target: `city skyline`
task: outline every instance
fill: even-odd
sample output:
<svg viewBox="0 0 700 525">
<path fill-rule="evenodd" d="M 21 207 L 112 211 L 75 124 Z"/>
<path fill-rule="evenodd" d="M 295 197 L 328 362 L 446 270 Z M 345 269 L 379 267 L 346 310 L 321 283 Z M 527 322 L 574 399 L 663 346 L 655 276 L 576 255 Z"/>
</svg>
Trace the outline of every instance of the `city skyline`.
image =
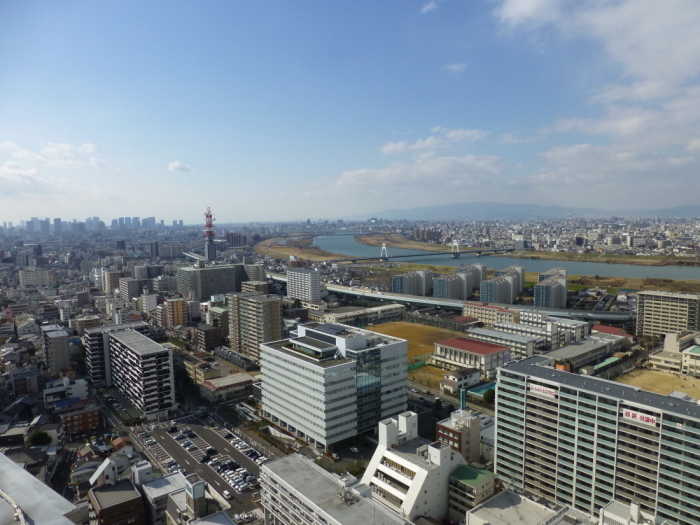
<svg viewBox="0 0 700 525">
<path fill-rule="evenodd" d="M 694 203 L 698 151 L 700 42 L 691 36 L 700 19 L 700 6 L 690 1 L 619 0 L 592 4 L 512 0 L 476 3 L 425 0 L 412 2 L 269 3 L 265 5 L 211 3 L 205 8 L 180 2 L 162 5 L 25 2 L 0 5 L 0 60 L 3 86 L 0 101 L 0 205 L 9 221 L 23 218 L 144 215 L 182 218 L 188 225 L 202 222 L 198 211 L 210 205 L 221 222 L 304 220 L 309 213 L 289 203 L 313 202 L 313 216 L 330 218 L 453 202 L 493 201 L 592 206 L 603 208 L 668 207 Z"/>
</svg>

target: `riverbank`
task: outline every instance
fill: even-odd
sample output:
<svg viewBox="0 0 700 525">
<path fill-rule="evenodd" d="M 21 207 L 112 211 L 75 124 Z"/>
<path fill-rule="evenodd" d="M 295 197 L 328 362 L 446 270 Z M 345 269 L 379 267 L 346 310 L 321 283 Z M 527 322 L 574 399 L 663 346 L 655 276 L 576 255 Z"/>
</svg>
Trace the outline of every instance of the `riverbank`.
<svg viewBox="0 0 700 525">
<path fill-rule="evenodd" d="M 579 262 L 609 263 L 614 264 L 628 264 L 642 266 L 700 266 L 700 259 L 696 258 L 682 257 L 654 256 L 641 256 L 618 254 L 586 253 L 550 252 L 535 252 L 527 250 L 520 250 L 506 254 L 495 254 L 491 256 L 522 258 L 534 260 L 543 260 Z"/>
<path fill-rule="evenodd" d="M 660 256 L 641 256 L 618 254 L 586 253 L 551 252 L 535 252 L 528 250 L 519 250 L 508 254 L 495 254 L 490 256 L 498 257 L 523 258 L 533 260 L 542 260 L 620 264 L 627 264 L 641 266 L 700 266 L 700 258 Z M 370 235 L 359 235 L 354 238 L 357 243 L 370 246 L 381 246 L 385 243 L 387 247 L 433 252 L 449 252 L 453 249 L 450 245 L 434 244 L 410 240 L 398 234 L 378 232 Z M 469 252 L 470 248 L 461 248 L 460 251 L 465 254 Z"/>
<path fill-rule="evenodd" d="M 254 246 L 255 253 L 280 259 L 287 259 L 291 256 L 296 256 L 300 258 L 315 261 L 322 261 L 330 259 L 342 259 L 348 257 L 345 255 L 329 252 L 312 245 L 314 238 L 313 236 L 301 236 L 297 237 L 277 237 L 264 240 Z"/>
</svg>

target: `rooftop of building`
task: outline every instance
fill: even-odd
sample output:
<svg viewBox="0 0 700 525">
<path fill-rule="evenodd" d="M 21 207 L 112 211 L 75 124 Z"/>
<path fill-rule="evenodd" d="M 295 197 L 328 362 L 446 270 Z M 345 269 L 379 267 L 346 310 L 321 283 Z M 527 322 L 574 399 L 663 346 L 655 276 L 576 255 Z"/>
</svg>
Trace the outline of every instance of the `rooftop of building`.
<svg viewBox="0 0 700 525">
<path fill-rule="evenodd" d="M 146 322 L 142 321 L 136 321 L 138 322 L 133 322 L 116 325 L 104 326 L 89 328 L 85 329 L 85 334 L 97 334 L 105 332 L 110 332 L 116 330 L 124 330 L 150 326 Z"/>
<path fill-rule="evenodd" d="M 181 473 L 177 472 L 177 473 L 167 475 L 153 480 L 142 485 L 142 488 L 144 495 L 152 500 L 162 497 L 185 487 L 185 478 Z"/>
<path fill-rule="evenodd" d="M 473 302 L 465 302 L 463 306 L 466 307 L 476 307 L 490 309 L 490 310 L 506 312 L 511 313 L 515 313 L 515 310 L 500 306 L 492 305 L 485 302 L 479 302 L 481 303 Z"/>
<path fill-rule="evenodd" d="M 140 499 L 141 495 L 129 479 L 121 479 L 113 485 L 107 484 L 91 489 L 91 491 L 100 509 L 103 509 L 136 499 Z"/>
<path fill-rule="evenodd" d="M 497 337 L 506 340 L 522 344 L 527 344 L 536 342 L 537 338 L 535 337 L 517 334 L 511 334 L 503 331 L 480 328 L 472 328 L 467 331 L 467 334 L 477 334 L 490 337 Z"/>
<path fill-rule="evenodd" d="M 696 354 L 700 355 L 700 346 L 695 345 L 689 347 L 682 352 L 682 353 L 687 354 Z"/>
<path fill-rule="evenodd" d="M 477 488 L 488 478 L 496 476 L 493 473 L 487 470 L 478 468 L 471 465 L 461 465 L 454 470 L 451 474 L 451 477 L 473 488 Z"/>
<path fill-rule="evenodd" d="M 321 360 L 294 349 L 291 347 L 292 339 L 286 339 L 280 341 L 262 344 L 265 348 L 274 350 L 318 367 L 327 368 L 351 362 L 351 360 L 345 358 Z"/>
<path fill-rule="evenodd" d="M 268 471 L 282 480 L 284 484 L 298 492 L 301 497 L 319 508 L 334 520 L 345 525 L 365 525 L 369 523 L 376 525 L 402 525 L 405 521 L 369 498 L 360 497 L 352 503 L 347 502 L 338 495 L 342 493 L 341 479 L 337 476 L 326 471 L 309 460 L 297 454 L 293 454 L 267 463 L 263 467 L 263 472 Z M 367 488 L 363 485 L 353 484 L 349 487 Z"/>
<path fill-rule="evenodd" d="M 560 385 L 636 405 L 648 407 L 652 409 L 700 421 L 700 406 L 696 403 L 646 391 L 641 388 L 601 378 L 560 371 L 551 367 L 553 360 L 548 356 L 534 356 L 518 361 L 511 362 L 498 369 L 505 371 L 534 377 L 545 382 L 550 382 L 555 387 Z"/>
<path fill-rule="evenodd" d="M 432 442 L 420 437 L 416 437 L 403 444 L 390 448 L 386 449 L 385 454 L 395 454 L 417 466 L 424 470 L 431 470 L 439 467 L 438 465 L 429 461 L 426 456 L 427 447 L 449 448 L 449 445 L 439 442 Z"/>
<path fill-rule="evenodd" d="M 24 513 L 29 522 L 35 525 L 71 525 L 75 521 L 62 517 L 76 510 L 75 506 L 52 489 L 4 455 L 0 454 L 0 488 Z M 15 508 L 5 499 L 0 497 L 0 523 L 14 523 Z"/>
<path fill-rule="evenodd" d="M 626 333 L 622 328 L 597 324 L 596 324 L 591 327 L 591 331 L 595 331 L 597 332 L 620 336 L 629 337 L 633 337 Z"/>
<path fill-rule="evenodd" d="M 637 293 L 638 296 L 648 296 L 665 297 L 683 299 L 700 300 L 700 294 L 690 294 L 673 292 L 663 291 L 658 291 L 647 290 L 638 292 Z"/>
<path fill-rule="evenodd" d="M 112 334 L 111 337 L 116 340 L 127 346 L 140 355 L 145 355 L 157 353 L 167 352 L 166 348 L 155 342 L 144 335 L 133 330 L 124 330 Z"/>
<path fill-rule="evenodd" d="M 61 329 L 59 330 L 49 331 L 45 332 L 45 336 L 51 338 L 51 339 L 58 338 L 67 338 L 68 336 L 67 332 L 64 331 L 66 330 Z"/>
<path fill-rule="evenodd" d="M 497 494 L 481 504 L 468 511 L 468 519 L 469 523 L 507 525 L 539 525 L 556 516 L 556 511 L 526 498 L 508 489 Z"/>
<path fill-rule="evenodd" d="M 245 373 L 236 373 L 216 378 L 207 379 L 203 384 L 217 390 L 231 388 L 248 383 L 252 383 L 253 379 L 251 376 Z"/>
<path fill-rule="evenodd" d="M 236 525 L 236 522 L 231 519 L 226 512 L 222 510 L 208 516 L 190 521 L 190 525 Z"/>
<path fill-rule="evenodd" d="M 300 273 L 307 273 L 305 274 L 314 273 L 318 273 L 317 271 L 313 269 L 303 268 L 293 267 L 289 267 L 287 270 L 288 274 L 289 272 Z"/>
<path fill-rule="evenodd" d="M 508 350 L 507 346 L 493 344 L 487 342 L 479 341 L 465 337 L 456 337 L 449 339 L 436 342 L 435 345 L 445 346 L 485 356 Z"/>
<path fill-rule="evenodd" d="M 547 353 L 547 357 L 562 359 L 574 358 L 608 345 L 609 341 L 588 340 L 575 343 L 573 343 Z"/>
</svg>

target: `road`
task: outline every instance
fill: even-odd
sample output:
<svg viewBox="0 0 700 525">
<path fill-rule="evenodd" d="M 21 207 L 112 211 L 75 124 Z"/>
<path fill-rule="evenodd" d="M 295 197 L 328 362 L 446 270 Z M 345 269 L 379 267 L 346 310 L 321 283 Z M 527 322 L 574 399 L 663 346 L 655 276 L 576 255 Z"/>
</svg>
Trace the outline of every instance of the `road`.
<svg viewBox="0 0 700 525">
<path fill-rule="evenodd" d="M 409 395 L 415 398 L 420 397 L 428 397 L 432 400 L 439 396 L 444 406 L 453 405 L 458 408 L 459 403 L 459 399 L 455 397 L 446 394 L 439 389 L 426 386 L 426 385 L 412 381 L 408 381 L 409 391 Z M 482 412 L 489 416 L 493 416 L 494 414 L 493 410 L 474 403 L 467 401 L 467 406 L 470 410 Z M 411 389 L 417 390 L 419 392 L 412 392 Z"/>
<path fill-rule="evenodd" d="M 229 501 L 232 507 L 227 513 L 231 515 L 256 509 L 257 505 L 253 500 L 258 491 L 249 491 L 238 495 L 227 482 L 209 466 L 198 462 L 198 458 L 202 456 L 202 452 L 196 451 L 194 456 L 182 448 L 172 435 L 167 433 L 167 427 L 155 430 L 149 432 L 152 438 L 156 440 L 165 453 L 180 464 L 189 473 L 197 473 L 208 483 L 210 487 L 220 494 L 226 489 L 235 497 Z M 232 445 L 215 431 L 197 420 L 196 420 L 185 423 L 197 434 L 198 439 L 191 439 L 197 446 L 203 442 L 216 449 L 219 454 L 230 457 L 250 472 L 254 476 L 259 477 L 260 467 Z M 147 429 L 148 425 L 144 425 L 138 429 Z"/>
</svg>

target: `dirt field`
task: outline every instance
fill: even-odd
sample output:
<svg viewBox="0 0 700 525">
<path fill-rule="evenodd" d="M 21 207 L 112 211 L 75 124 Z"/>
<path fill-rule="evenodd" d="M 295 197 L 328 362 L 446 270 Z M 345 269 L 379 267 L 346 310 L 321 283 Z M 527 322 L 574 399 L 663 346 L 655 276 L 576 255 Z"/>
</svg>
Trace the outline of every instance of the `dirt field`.
<svg viewBox="0 0 700 525">
<path fill-rule="evenodd" d="M 617 378 L 616 381 L 627 384 L 639 387 L 649 391 L 661 394 L 666 395 L 673 391 L 680 391 L 686 393 L 696 399 L 700 399 L 700 379 L 677 377 L 673 374 L 646 370 L 635 370 Z"/>
<path fill-rule="evenodd" d="M 425 366 L 408 372 L 408 377 L 409 381 L 414 381 L 432 387 L 438 387 L 440 380 L 442 380 L 447 371 L 433 366 Z"/>
<path fill-rule="evenodd" d="M 408 351 L 409 361 L 414 357 L 425 354 L 432 353 L 434 349 L 433 343 L 458 336 L 463 336 L 466 334 L 428 326 L 413 323 L 399 322 L 395 322 L 377 325 L 374 325 L 369 329 L 387 335 L 402 338 L 408 340 Z"/>
</svg>

